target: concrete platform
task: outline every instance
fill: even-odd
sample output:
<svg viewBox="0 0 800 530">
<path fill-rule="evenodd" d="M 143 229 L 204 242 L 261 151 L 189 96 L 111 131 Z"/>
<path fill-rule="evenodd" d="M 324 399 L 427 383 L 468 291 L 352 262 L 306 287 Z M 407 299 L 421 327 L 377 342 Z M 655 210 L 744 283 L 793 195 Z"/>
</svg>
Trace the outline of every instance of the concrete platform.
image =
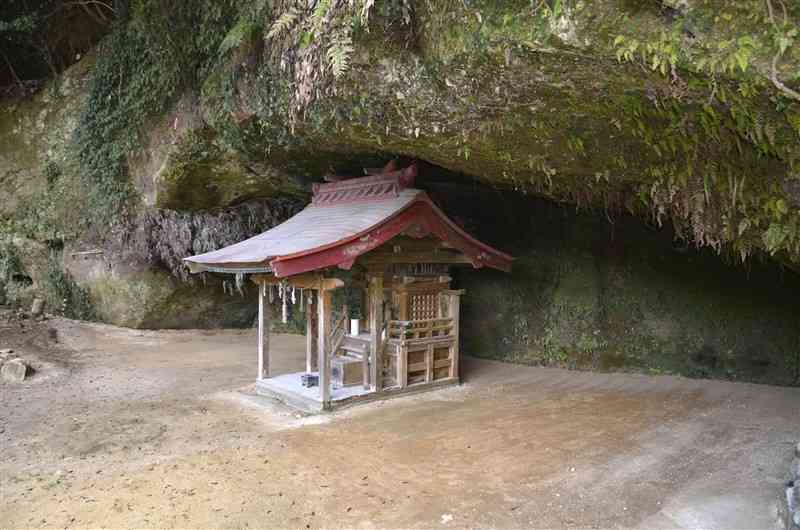
<svg viewBox="0 0 800 530">
<path fill-rule="evenodd" d="M 340 388 L 331 388 L 331 400 L 326 407 L 321 398 L 319 387 L 304 387 L 301 383 L 301 375 L 306 372 L 296 372 L 265 379 L 259 379 L 256 383 L 256 390 L 260 394 L 272 397 L 279 400 L 288 405 L 308 413 L 317 413 L 327 410 L 334 410 L 361 403 L 390 398 L 396 396 L 434 390 L 460 383 L 458 378 L 451 378 L 443 379 L 430 383 L 421 383 L 402 388 L 389 388 L 376 392 L 364 389 L 362 385 Z M 311 373 L 318 375 L 317 371 Z"/>
<path fill-rule="evenodd" d="M 323 410 L 320 386 L 306 387 L 301 384 L 301 376 L 306 372 L 295 372 L 257 381 L 257 391 L 262 394 L 269 395 L 306 412 L 319 412 Z M 331 389 L 331 401 L 336 402 L 368 394 L 371 390 L 365 390 L 362 385 Z M 313 375 L 318 375 L 318 372 L 312 372 Z"/>
</svg>

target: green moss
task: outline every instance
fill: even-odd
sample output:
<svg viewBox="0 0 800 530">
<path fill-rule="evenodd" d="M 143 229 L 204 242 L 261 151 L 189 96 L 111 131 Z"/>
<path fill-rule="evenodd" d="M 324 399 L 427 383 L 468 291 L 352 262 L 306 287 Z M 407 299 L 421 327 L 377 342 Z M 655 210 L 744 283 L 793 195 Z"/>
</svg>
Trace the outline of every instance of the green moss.
<svg viewBox="0 0 800 530">
<path fill-rule="evenodd" d="M 232 278 L 210 274 L 204 281 L 191 284 L 179 282 L 166 273 L 155 270 L 123 275 L 98 277 L 86 284 L 97 316 L 102 321 L 121 326 L 144 329 L 175 329 L 244 328 L 253 326 L 257 312 L 257 287 L 247 280 L 237 289 Z M 276 321 L 276 330 L 283 332 L 302 332 L 305 328 L 304 315 L 295 307 L 291 307 L 289 324 L 285 326 Z M 273 306 L 273 315 L 280 315 L 280 305 L 277 300 Z"/>
<path fill-rule="evenodd" d="M 130 210 L 133 191 L 128 172 L 128 155 L 140 146 L 142 129 L 148 121 L 168 108 L 182 92 L 200 84 L 215 58 L 221 40 L 238 13 L 233 2 L 207 2 L 188 4 L 175 4 L 165 11 L 161 3 L 150 0 L 138 0 L 131 5 L 132 18 L 121 24 L 103 43 L 94 71 L 87 101 L 75 132 L 74 148 L 79 161 L 87 201 L 86 216 L 92 225 L 108 228 L 110 222 L 119 220 L 120 213 Z M 96 235 L 101 239 L 109 235 L 99 228 Z"/>
<path fill-rule="evenodd" d="M 88 288 L 98 317 L 101 321 L 134 328 L 141 327 L 153 308 L 165 303 L 174 287 L 169 277 L 161 273 L 144 273 L 135 277 L 115 278 L 110 276 L 98 279 L 88 284 Z"/>
<path fill-rule="evenodd" d="M 236 154 L 218 145 L 215 140 L 215 134 L 209 128 L 191 131 L 183 136 L 168 157 L 162 170 L 156 179 L 157 189 L 156 206 L 164 208 L 195 211 L 240 203 L 251 199 L 300 192 L 299 188 L 283 175 L 273 171 L 266 174 L 247 168 Z"/>
<path fill-rule="evenodd" d="M 20 287 L 18 279 L 24 272 L 21 261 L 17 253 L 17 249 L 11 240 L 0 237 L 0 304 L 3 305 L 16 302 L 19 295 Z"/>
<path fill-rule="evenodd" d="M 66 149 L 76 116 L 85 97 L 86 72 L 94 62 L 91 54 L 69 69 L 31 99 L 4 101 L 0 108 L 0 182 L 3 188 L 3 199 L 0 203 L 0 232 L 43 240 L 57 239 L 71 230 L 69 219 L 78 201 L 75 166 Z"/>
<path fill-rule="evenodd" d="M 48 312 L 65 316 L 69 318 L 84 320 L 94 320 L 96 316 L 94 308 L 90 300 L 89 292 L 84 288 L 78 285 L 70 275 L 64 271 L 58 253 L 52 252 L 50 256 L 40 283 L 40 288 L 38 292 L 42 297 Z"/>
<path fill-rule="evenodd" d="M 646 9 L 615 3 L 563 5 L 559 14 L 549 8 L 538 11 L 526 3 L 423 4 L 417 11 L 419 53 L 375 46 L 375 34 L 357 43 L 365 49 L 346 78 L 339 80 L 335 97 L 323 98 L 310 108 L 288 139 L 285 120 L 274 123 L 286 106 L 292 87 L 266 62 L 255 72 L 239 71 L 240 77 L 229 86 L 247 98 L 249 109 L 267 126 L 260 139 L 267 146 L 314 145 L 334 153 L 378 149 L 424 159 L 451 170 L 473 175 L 499 186 L 567 202 L 625 209 L 661 222 L 671 218 L 684 237 L 743 258 L 764 251 L 793 263 L 800 260 L 798 212 L 780 206 L 797 202 L 775 183 L 787 180 L 797 170 L 800 142 L 790 120 L 796 106 L 777 97 L 764 76 L 753 73 L 774 50 L 757 42 L 761 36 L 739 42 L 727 55 L 717 57 L 710 48 L 732 34 L 763 29 L 763 6 L 749 5 L 733 10 L 744 17 L 759 12 L 760 20 L 726 26 L 724 5 L 714 2 L 671 15 L 651 6 Z M 617 62 L 617 46 L 638 39 L 646 66 Z M 727 66 L 752 40 L 752 70 Z M 703 30 L 697 44 L 678 42 L 692 26 Z M 618 43 L 613 28 L 625 28 L 627 41 Z M 672 57 L 677 45 L 685 55 Z"/>
</svg>

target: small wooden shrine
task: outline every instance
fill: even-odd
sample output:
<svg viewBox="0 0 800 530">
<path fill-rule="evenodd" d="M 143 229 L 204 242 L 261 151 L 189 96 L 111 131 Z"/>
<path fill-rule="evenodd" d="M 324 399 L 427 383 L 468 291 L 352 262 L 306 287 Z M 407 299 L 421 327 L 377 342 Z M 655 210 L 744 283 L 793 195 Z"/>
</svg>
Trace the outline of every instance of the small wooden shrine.
<svg viewBox="0 0 800 530">
<path fill-rule="evenodd" d="M 308 411 L 326 410 L 358 401 L 452 384 L 459 382 L 459 312 L 461 291 L 451 289 L 450 268 L 456 266 L 489 267 L 509 272 L 513 258 L 471 237 L 446 216 L 421 189 L 413 189 L 416 165 L 397 171 L 392 164 L 367 176 L 314 185 L 312 203 L 289 220 L 259 235 L 226 248 L 184 259 L 192 272 L 205 271 L 248 274 L 259 287 L 258 390 Z M 299 296 L 307 321 L 306 372 L 272 375 L 269 343 L 270 315 L 269 296 L 276 288 Z M 355 266 L 365 272 L 349 286 L 360 289 L 363 318 L 351 320 L 346 307 L 334 318 L 331 295 L 346 283 L 329 275 L 334 268 L 349 270 Z"/>
</svg>

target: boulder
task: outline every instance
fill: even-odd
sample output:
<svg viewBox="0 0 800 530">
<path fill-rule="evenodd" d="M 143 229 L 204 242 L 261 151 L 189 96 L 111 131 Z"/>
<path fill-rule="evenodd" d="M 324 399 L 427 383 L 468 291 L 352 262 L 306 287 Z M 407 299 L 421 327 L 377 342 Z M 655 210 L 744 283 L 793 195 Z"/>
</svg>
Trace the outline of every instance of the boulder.
<svg viewBox="0 0 800 530">
<path fill-rule="evenodd" d="M 0 367 L 8 360 L 10 359 L 13 354 L 13 350 L 11 349 L 1 349 L 0 352 Z"/>
<path fill-rule="evenodd" d="M 796 455 L 792 462 L 791 473 L 791 478 L 787 488 L 787 512 L 788 510 L 787 527 L 790 530 L 800 530 L 800 444 L 795 448 Z"/>
<path fill-rule="evenodd" d="M 33 299 L 31 310 L 31 316 L 38 316 L 42 314 L 44 305 L 44 300 L 38 297 Z"/>
<path fill-rule="evenodd" d="M 18 383 L 24 381 L 28 373 L 28 366 L 22 359 L 16 358 L 3 363 L 2 368 L 0 368 L 0 374 L 3 380 L 7 382 Z"/>
<path fill-rule="evenodd" d="M 800 511 L 800 481 L 793 481 L 794 486 L 793 489 L 793 497 L 791 507 L 796 512 Z"/>
</svg>

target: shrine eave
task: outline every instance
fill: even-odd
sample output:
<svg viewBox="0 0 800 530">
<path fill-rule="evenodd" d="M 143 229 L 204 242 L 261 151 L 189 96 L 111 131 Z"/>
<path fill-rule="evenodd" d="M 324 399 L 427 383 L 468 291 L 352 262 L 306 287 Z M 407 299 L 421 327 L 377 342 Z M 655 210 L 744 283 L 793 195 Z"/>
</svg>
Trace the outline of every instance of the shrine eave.
<svg viewBox="0 0 800 530">
<path fill-rule="evenodd" d="M 445 215 L 422 190 L 403 187 L 403 178 L 402 174 L 374 176 L 321 185 L 316 188 L 314 200 L 302 211 L 283 223 L 257 236 L 219 250 L 184 259 L 192 272 L 206 271 L 232 273 L 272 273 L 277 277 L 285 277 L 334 266 L 345 269 L 351 268 L 358 257 L 373 250 L 396 236 L 403 235 L 419 238 L 428 236 L 435 237 L 462 253 L 475 268 L 488 267 L 509 272 L 513 261 L 512 257 L 472 237 Z"/>
</svg>

